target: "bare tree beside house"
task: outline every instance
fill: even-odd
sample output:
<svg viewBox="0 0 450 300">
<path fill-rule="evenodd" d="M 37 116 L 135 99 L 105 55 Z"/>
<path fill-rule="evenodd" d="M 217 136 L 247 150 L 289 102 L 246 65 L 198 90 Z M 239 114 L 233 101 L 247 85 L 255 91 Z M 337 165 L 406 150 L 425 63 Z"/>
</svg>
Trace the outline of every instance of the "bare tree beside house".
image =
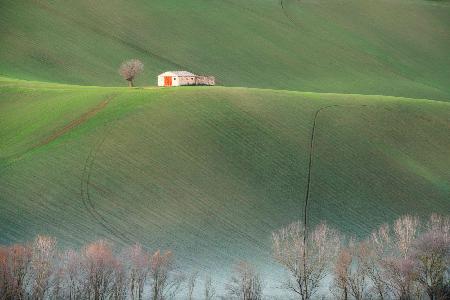
<svg viewBox="0 0 450 300">
<path fill-rule="evenodd" d="M 260 276 L 252 266 L 245 262 L 241 262 L 234 267 L 234 272 L 231 278 L 229 283 L 226 284 L 226 288 L 229 297 L 233 299 L 246 300 L 261 300 L 263 296 L 263 283 Z"/>
<path fill-rule="evenodd" d="M 132 59 L 122 63 L 119 69 L 119 73 L 127 82 L 128 80 L 128 86 L 133 88 L 134 84 L 134 80 L 136 76 L 140 74 L 143 70 L 144 69 L 144 65 L 140 60 L 136 59 Z"/>
<path fill-rule="evenodd" d="M 322 281 L 328 273 L 330 267 L 333 260 L 337 255 L 340 245 L 340 235 L 325 224 L 320 224 L 309 234 L 300 222 L 294 222 L 288 226 L 272 234 L 274 256 L 278 263 L 288 270 L 290 274 L 290 280 L 285 283 L 285 287 L 303 300 L 311 299 L 320 287 Z"/>
</svg>

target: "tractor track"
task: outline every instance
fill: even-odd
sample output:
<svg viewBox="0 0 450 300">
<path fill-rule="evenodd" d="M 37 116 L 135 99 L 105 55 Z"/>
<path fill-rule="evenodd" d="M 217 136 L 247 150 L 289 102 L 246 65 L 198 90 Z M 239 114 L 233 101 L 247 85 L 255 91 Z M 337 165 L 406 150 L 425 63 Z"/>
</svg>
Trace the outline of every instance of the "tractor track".
<svg viewBox="0 0 450 300">
<path fill-rule="evenodd" d="M 67 133 L 76 127 L 79 126 L 93 117 L 99 112 L 107 106 L 109 102 L 113 97 L 111 96 L 106 99 L 90 110 L 81 115 L 80 117 L 72 121 L 68 124 L 45 139 L 40 142 L 39 144 L 35 145 L 32 149 L 46 145 L 53 141 L 57 139 L 61 136 Z"/>
<path fill-rule="evenodd" d="M 308 242 L 308 206 L 311 190 L 311 179 L 313 163 L 313 158 L 315 142 L 315 136 L 317 124 L 317 120 L 320 113 L 325 110 L 329 108 L 336 107 L 365 107 L 368 105 L 351 105 L 335 104 L 333 105 L 328 105 L 320 108 L 315 112 L 313 122 L 311 133 L 309 152 L 308 173 L 307 178 L 307 182 L 305 196 L 303 226 L 303 245 L 305 245 L 302 252 L 303 258 L 303 268 L 307 269 L 306 268 L 306 258 L 308 255 L 308 251 L 306 246 Z"/>
<path fill-rule="evenodd" d="M 126 243 L 130 243 L 130 239 L 127 238 L 125 234 L 121 232 L 107 221 L 97 210 L 91 198 L 90 193 L 90 183 L 92 167 L 94 163 L 96 157 L 103 144 L 106 139 L 106 135 L 89 153 L 84 165 L 80 188 L 81 199 L 83 204 L 86 209 L 87 213 L 108 232 L 115 237 Z"/>
<path fill-rule="evenodd" d="M 3 158 L 6 160 L 12 160 L 3 167 L 6 168 L 12 165 L 16 161 L 20 159 L 27 154 L 40 147 L 46 146 L 72 130 L 86 122 L 93 117 L 107 106 L 109 102 L 114 96 L 110 96 L 91 109 L 81 115 L 77 118 L 73 120 L 60 129 L 57 130 L 50 135 L 45 138 L 22 152 L 18 153 L 18 154 Z M 1 171 L 4 168 L 0 168 Z"/>
<path fill-rule="evenodd" d="M 306 235 L 308 223 L 308 206 L 310 198 L 311 192 L 311 183 L 312 175 L 313 159 L 315 143 L 316 130 L 317 124 L 317 119 L 321 112 L 327 109 L 337 107 L 367 107 L 367 104 L 355 105 L 336 104 L 332 105 L 328 105 L 320 108 L 316 111 L 314 115 L 313 124 L 311 132 L 309 151 L 308 171 L 305 196 L 304 210 L 303 223 L 305 232 L 304 237 L 304 241 L 306 244 L 307 233 Z"/>
<path fill-rule="evenodd" d="M 293 25 L 297 26 L 299 25 L 295 20 L 294 18 L 293 18 L 289 15 L 285 6 L 285 0 L 280 0 L 280 6 L 283 13 L 286 17 Z"/>
<path fill-rule="evenodd" d="M 80 187 L 81 200 L 88 214 L 109 233 L 123 242 L 127 244 L 131 244 L 134 242 L 126 234 L 122 232 L 109 222 L 98 212 L 91 197 L 90 192 L 90 184 L 92 168 L 96 158 L 100 150 L 111 130 L 111 124 L 110 126 L 103 135 L 103 138 L 92 148 L 87 157 L 84 164 L 83 169 Z M 113 95 L 107 100 L 109 101 L 117 95 Z"/>
</svg>

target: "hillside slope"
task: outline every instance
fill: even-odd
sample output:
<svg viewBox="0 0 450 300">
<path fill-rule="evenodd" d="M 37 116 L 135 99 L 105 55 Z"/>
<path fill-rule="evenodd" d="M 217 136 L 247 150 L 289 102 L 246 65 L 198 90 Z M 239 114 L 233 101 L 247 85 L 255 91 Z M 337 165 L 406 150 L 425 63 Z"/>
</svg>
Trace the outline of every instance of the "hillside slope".
<svg viewBox="0 0 450 300">
<path fill-rule="evenodd" d="M 140 89 L 82 87 L 8 80 L 4 78 L 0 81 L 0 211 L 1 243 L 26 240 L 39 233 L 56 235 L 62 244 L 76 245 L 102 236 L 118 243 L 137 241 L 152 249 L 159 247 L 174 249 L 182 264 L 224 273 L 238 259 L 248 259 L 270 275 L 270 231 L 302 217 L 312 124 L 317 110 L 323 108 L 318 116 L 313 156 L 311 194 L 308 215 L 313 225 L 323 219 L 344 231 L 365 235 L 376 226 L 405 213 L 425 214 L 450 211 L 448 166 L 450 162 L 449 104 L 444 102 L 390 97 L 307 93 L 239 88 L 202 88 Z"/>
<path fill-rule="evenodd" d="M 124 59 L 136 57 L 144 61 L 146 69 L 139 81 L 139 85 L 156 85 L 156 74 L 167 70 L 186 69 L 195 72 L 215 75 L 220 85 L 326 92 L 392 95 L 446 100 L 450 99 L 450 5 L 447 1 L 387 0 L 366 1 L 354 0 L 337 1 L 319 0 L 207 0 L 150 0 L 50 1 L 46 0 L 24 1 L 2 0 L 0 6 L 0 73 L 15 78 L 90 85 L 124 85 L 117 73 L 117 68 Z"/>
</svg>

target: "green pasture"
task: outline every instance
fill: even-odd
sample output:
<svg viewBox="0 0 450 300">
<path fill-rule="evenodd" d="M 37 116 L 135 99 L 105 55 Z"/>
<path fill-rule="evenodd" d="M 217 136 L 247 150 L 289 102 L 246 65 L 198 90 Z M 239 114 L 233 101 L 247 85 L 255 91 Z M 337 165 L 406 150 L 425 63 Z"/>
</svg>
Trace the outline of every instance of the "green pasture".
<svg viewBox="0 0 450 300">
<path fill-rule="evenodd" d="M 151 0 L 47 1 L 2 0 L 0 4 L 0 74 L 15 78 L 74 84 L 115 86 L 126 85 L 119 76 L 117 70 L 121 62 L 130 58 L 140 58 L 145 64 L 145 72 L 138 81 L 138 85 L 149 86 L 156 85 L 156 75 L 168 70 L 188 70 L 195 73 L 215 75 L 220 85 L 323 92 L 387 95 L 446 100 L 450 99 L 450 38 L 450 5 L 447 1 L 385 0 L 366 1 L 356 0 L 335 1 L 323 0 L 283 0 L 283 10 L 279 0 Z"/>
<path fill-rule="evenodd" d="M 61 245 L 76 247 L 98 238 L 105 238 L 119 244 L 139 242 L 149 249 L 168 248 L 174 250 L 182 266 L 225 275 L 238 260 L 249 260 L 275 282 L 280 277 L 270 259 L 270 235 L 272 231 L 303 217 L 309 158 L 312 154 L 311 195 L 306 213 L 312 226 L 323 219 L 345 233 L 363 237 L 382 222 L 390 222 L 401 214 L 410 213 L 424 217 L 433 212 L 450 212 L 450 2 L 443 1 L 401 0 L 301 0 L 173 0 L 23 1 L 1 0 L 0 8 L 0 244 L 27 241 L 41 233 L 56 236 Z M 156 88 L 156 75 L 168 70 L 184 70 L 216 76 L 218 87 Z M 116 70 L 121 62 L 130 58 L 139 58 L 146 68 L 136 82 L 139 88 L 128 89 Z M 310 147 L 312 127 L 317 114 L 313 152 Z"/>
<path fill-rule="evenodd" d="M 270 235 L 272 231 L 303 216 L 308 158 L 313 116 L 318 109 L 327 106 L 318 116 L 313 156 L 312 180 L 308 216 L 312 224 L 324 220 L 345 232 L 364 236 L 376 226 L 408 212 L 425 216 L 432 212 L 450 211 L 448 174 L 450 139 L 448 134 L 450 105 L 446 102 L 381 96 L 326 94 L 240 88 L 202 87 L 163 89 L 139 89 L 88 87 L 31 83 L 3 78 L 0 82 L 0 156 L 0 222 L 2 243 L 28 240 L 40 232 L 57 236 L 62 244 L 74 246 L 100 237 L 112 240 L 119 244 L 139 241 L 151 249 L 158 247 L 174 249 L 183 263 L 216 270 L 243 258 L 265 268 L 270 257 Z M 107 99 L 108 104 L 69 131 L 62 130 Z"/>
</svg>

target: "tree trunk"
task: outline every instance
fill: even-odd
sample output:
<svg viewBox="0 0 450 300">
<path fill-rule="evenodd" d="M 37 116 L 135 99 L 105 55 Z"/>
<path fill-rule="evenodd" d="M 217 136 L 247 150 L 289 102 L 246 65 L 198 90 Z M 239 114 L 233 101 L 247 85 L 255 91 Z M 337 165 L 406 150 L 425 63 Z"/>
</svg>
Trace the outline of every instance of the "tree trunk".
<svg viewBox="0 0 450 300">
<path fill-rule="evenodd" d="M 134 87 L 133 80 L 128 80 L 128 86 L 131 87 L 129 88 Z"/>
</svg>

